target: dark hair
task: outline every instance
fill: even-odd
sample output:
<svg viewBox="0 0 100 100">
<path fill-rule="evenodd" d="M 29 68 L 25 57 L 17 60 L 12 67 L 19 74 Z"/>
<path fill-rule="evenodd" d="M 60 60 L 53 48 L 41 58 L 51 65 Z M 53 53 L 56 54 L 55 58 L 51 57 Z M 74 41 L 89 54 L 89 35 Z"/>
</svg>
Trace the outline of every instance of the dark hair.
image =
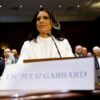
<svg viewBox="0 0 100 100">
<path fill-rule="evenodd" d="M 47 9 L 43 8 L 40 9 L 40 10 L 36 12 L 32 20 L 32 32 L 28 38 L 28 39 L 30 42 L 33 38 L 36 42 L 37 37 L 39 34 L 39 33 L 36 26 L 37 16 L 39 13 L 39 12 L 43 11 L 47 12 L 49 16 L 52 21 L 53 25 L 51 32 L 54 37 L 58 40 L 63 40 L 63 39 L 60 33 L 60 24 L 58 20 L 53 11 L 48 11 Z"/>
</svg>

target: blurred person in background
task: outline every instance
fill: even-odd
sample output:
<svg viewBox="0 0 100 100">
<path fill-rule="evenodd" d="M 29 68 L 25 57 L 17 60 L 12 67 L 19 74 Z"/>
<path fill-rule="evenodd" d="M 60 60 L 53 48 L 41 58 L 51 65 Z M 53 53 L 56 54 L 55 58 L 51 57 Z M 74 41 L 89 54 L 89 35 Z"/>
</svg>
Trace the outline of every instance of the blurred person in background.
<svg viewBox="0 0 100 100">
<path fill-rule="evenodd" d="M 93 54 L 95 58 L 96 67 L 100 69 L 100 47 L 98 46 L 94 46 L 92 50 L 93 52 Z"/>
<path fill-rule="evenodd" d="M 17 63 L 19 56 L 18 51 L 16 49 L 12 49 L 11 52 L 11 54 L 12 52 L 15 58 L 15 63 Z"/>
<path fill-rule="evenodd" d="M 9 48 L 5 48 L 3 54 L 5 62 L 5 65 L 10 64 L 14 64 L 15 62 L 15 58 L 13 54 L 11 53 L 11 49 Z"/>
<path fill-rule="evenodd" d="M 74 52 L 75 57 L 82 57 L 82 46 L 80 45 L 76 45 L 75 48 L 75 54 Z"/>
<path fill-rule="evenodd" d="M 81 54 L 82 52 L 82 57 L 88 57 L 88 54 L 87 56 L 88 52 L 88 51 L 86 47 L 84 45 L 82 48 Z"/>
</svg>

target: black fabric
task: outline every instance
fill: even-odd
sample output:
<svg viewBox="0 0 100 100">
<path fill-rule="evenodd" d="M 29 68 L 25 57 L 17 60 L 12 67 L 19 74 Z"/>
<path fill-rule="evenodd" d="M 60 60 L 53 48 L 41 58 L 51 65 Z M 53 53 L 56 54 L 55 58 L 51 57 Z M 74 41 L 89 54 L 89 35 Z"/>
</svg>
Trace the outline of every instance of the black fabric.
<svg viewBox="0 0 100 100">
<path fill-rule="evenodd" d="M 2 74 L 5 68 L 5 62 L 1 57 L 0 60 L 0 76 L 2 76 Z"/>
<path fill-rule="evenodd" d="M 95 65 L 96 69 L 100 69 L 99 63 L 96 56 L 94 56 L 95 60 Z"/>
</svg>

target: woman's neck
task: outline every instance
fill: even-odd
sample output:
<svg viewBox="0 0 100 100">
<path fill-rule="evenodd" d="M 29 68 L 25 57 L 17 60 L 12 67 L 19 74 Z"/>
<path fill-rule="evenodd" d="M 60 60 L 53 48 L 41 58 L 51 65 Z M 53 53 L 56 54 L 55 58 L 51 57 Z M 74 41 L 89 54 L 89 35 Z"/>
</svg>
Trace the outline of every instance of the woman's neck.
<svg viewBox="0 0 100 100">
<path fill-rule="evenodd" d="M 39 37 L 40 36 L 43 38 L 48 38 L 50 36 L 46 33 L 40 33 Z"/>
</svg>

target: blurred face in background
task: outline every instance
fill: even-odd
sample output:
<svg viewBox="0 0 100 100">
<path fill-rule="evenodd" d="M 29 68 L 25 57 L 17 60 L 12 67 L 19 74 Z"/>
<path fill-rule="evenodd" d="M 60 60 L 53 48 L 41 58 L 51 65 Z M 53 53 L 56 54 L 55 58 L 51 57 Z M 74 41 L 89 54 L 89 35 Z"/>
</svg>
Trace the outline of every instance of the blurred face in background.
<svg viewBox="0 0 100 100">
<path fill-rule="evenodd" d="M 100 57 L 100 48 L 96 46 L 93 48 L 93 54 L 98 57 Z"/>
<path fill-rule="evenodd" d="M 88 51 L 86 47 L 82 47 L 82 56 L 87 56 Z"/>
<path fill-rule="evenodd" d="M 36 26 L 39 33 L 41 34 L 39 35 L 44 37 L 49 36 L 46 34 L 51 33 L 52 23 L 52 22 L 49 15 L 46 11 L 40 11 L 37 16 Z"/>
<path fill-rule="evenodd" d="M 18 51 L 16 49 L 12 49 L 11 53 L 12 52 L 15 58 L 16 57 L 18 56 Z"/>
<path fill-rule="evenodd" d="M 11 53 L 11 50 L 9 48 L 5 48 L 7 49 L 4 49 L 4 58 L 8 58 L 10 53 Z"/>
<path fill-rule="evenodd" d="M 79 55 L 83 54 L 82 53 L 82 46 L 81 45 L 77 45 L 75 48 L 75 53 L 77 53 Z"/>
</svg>

